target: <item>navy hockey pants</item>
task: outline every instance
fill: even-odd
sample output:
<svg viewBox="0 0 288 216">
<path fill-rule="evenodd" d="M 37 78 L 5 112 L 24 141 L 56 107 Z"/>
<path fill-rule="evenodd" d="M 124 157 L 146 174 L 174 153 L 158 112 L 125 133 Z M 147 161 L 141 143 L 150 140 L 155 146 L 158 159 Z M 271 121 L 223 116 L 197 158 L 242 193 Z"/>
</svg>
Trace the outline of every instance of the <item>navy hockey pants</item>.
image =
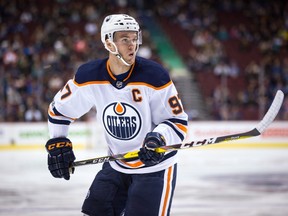
<svg viewBox="0 0 288 216">
<path fill-rule="evenodd" d="M 102 170 L 98 172 L 89 190 L 86 198 L 82 207 L 82 212 L 90 216 L 155 216 L 166 216 L 170 214 L 170 209 L 171 205 L 176 182 L 177 164 L 174 165 L 165 170 L 157 172 L 145 174 L 125 174 L 114 170 L 107 162 L 103 164 Z"/>
</svg>

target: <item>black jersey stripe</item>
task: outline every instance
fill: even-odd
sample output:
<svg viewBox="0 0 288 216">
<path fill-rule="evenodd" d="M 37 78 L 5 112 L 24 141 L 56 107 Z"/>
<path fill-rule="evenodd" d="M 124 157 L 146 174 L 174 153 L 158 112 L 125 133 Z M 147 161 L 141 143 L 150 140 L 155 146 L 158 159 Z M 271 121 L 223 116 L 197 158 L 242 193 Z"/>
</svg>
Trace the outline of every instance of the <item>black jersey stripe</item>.
<svg viewBox="0 0 288 216">
<path fill-rule="evenodd" d="M 167 120 L 170 121 L 174 123 L 179 123 L 183 125 L 188 126 L 188 121 L 176 118 L 171 118 Z"/>
<path fill-rule="evenodd" d="M 70 125 L 71 122 L 67 120 L 61 120 L 55 119 L 51 117 L 48 115 L 48 121 L 54 124 L 66 125 Z"/>
<path fill-rule="evenodd" d="M 60 116 L 66 117 L 60 113 L 54 106 L 53 109 L 52 109 L 55 114 L 55 115 Z"/>
<path fill-rule="evenodd" d="M 185 137 L 184 136 L 181 132 L 179 132 L 178 128 L 172 123 L 168 121 L 166 121 L 162 122 L 162 123 L 167 125 L 171 127 L 179 137 L 182 141 L 183 141 Z"/>
</svg>

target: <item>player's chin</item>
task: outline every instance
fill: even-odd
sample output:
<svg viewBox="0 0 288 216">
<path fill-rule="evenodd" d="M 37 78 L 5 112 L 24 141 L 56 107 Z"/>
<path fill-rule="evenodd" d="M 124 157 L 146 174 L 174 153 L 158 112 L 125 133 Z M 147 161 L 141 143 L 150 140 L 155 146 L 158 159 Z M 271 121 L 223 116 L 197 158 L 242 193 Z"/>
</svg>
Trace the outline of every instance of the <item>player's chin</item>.
<svg viewBox="0 0 288 216">
<path fill-rule="evenodd" d="M 135 61 L 135 57 L 136 57 L 134 54 L 133 56 L 129 56 L 125 58 L 126 62 L 130 64 L 133 64 Z"/>
</svg>

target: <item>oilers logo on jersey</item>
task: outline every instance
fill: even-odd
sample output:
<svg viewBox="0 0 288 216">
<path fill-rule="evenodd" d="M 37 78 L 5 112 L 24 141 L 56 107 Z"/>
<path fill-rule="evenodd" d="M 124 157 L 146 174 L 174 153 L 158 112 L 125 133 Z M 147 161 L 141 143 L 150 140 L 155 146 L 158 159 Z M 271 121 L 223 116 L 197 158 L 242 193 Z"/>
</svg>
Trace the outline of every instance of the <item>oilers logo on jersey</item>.
<svg viewBox="0 0 288 216">
<path fill-rule="evenodd" d="M 104 109 L 102 118 L 105 129 L 109 135 L 110 134 L 113 137 L 117 139 L 124 140 L 129 140 L 134 138 L 139 132 L 141 128 L 142 124 L 141 116 L 140 115 L 136 108 L 129 104 L 122 102 L 114 102 L 110 104 Z"/>
</svg>

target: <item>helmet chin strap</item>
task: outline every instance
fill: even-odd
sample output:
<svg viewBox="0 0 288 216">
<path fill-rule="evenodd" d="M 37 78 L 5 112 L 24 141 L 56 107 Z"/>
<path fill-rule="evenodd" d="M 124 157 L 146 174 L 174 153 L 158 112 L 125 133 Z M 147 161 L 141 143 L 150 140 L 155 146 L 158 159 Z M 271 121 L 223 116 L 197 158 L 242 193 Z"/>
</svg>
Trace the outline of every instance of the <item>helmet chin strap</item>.
<svg viewBox="0 0 288 216">
<path fill-rule="evenodd" d="M 104 44 L 106 50 L 107 50 L 111 53 L 115 55 L 117 58 L 121 60 L 123 64 L 130 67 L 132 65 L 130 64 L 129 64 L 124 60 L 122 56 L 119 52 L 117 47 L 114 42 L 110 41 L 111 44 L 115 47 L 115 51 L 110 50 L 107 45 L 107 43 Z M 138 45 L 136 46 L 138 47 Z M 138 50 L 138 48 L 136 49 Z"/>
<path fill-rule="evenodd" d="M 131 65 L 132 64 L 128 64 L 123 58 L 119 52 L 117 53 L 119 54 L 115 54 L 117 58 L 121 60 L 123 64 L 130 67 Z"/>
</svg>

